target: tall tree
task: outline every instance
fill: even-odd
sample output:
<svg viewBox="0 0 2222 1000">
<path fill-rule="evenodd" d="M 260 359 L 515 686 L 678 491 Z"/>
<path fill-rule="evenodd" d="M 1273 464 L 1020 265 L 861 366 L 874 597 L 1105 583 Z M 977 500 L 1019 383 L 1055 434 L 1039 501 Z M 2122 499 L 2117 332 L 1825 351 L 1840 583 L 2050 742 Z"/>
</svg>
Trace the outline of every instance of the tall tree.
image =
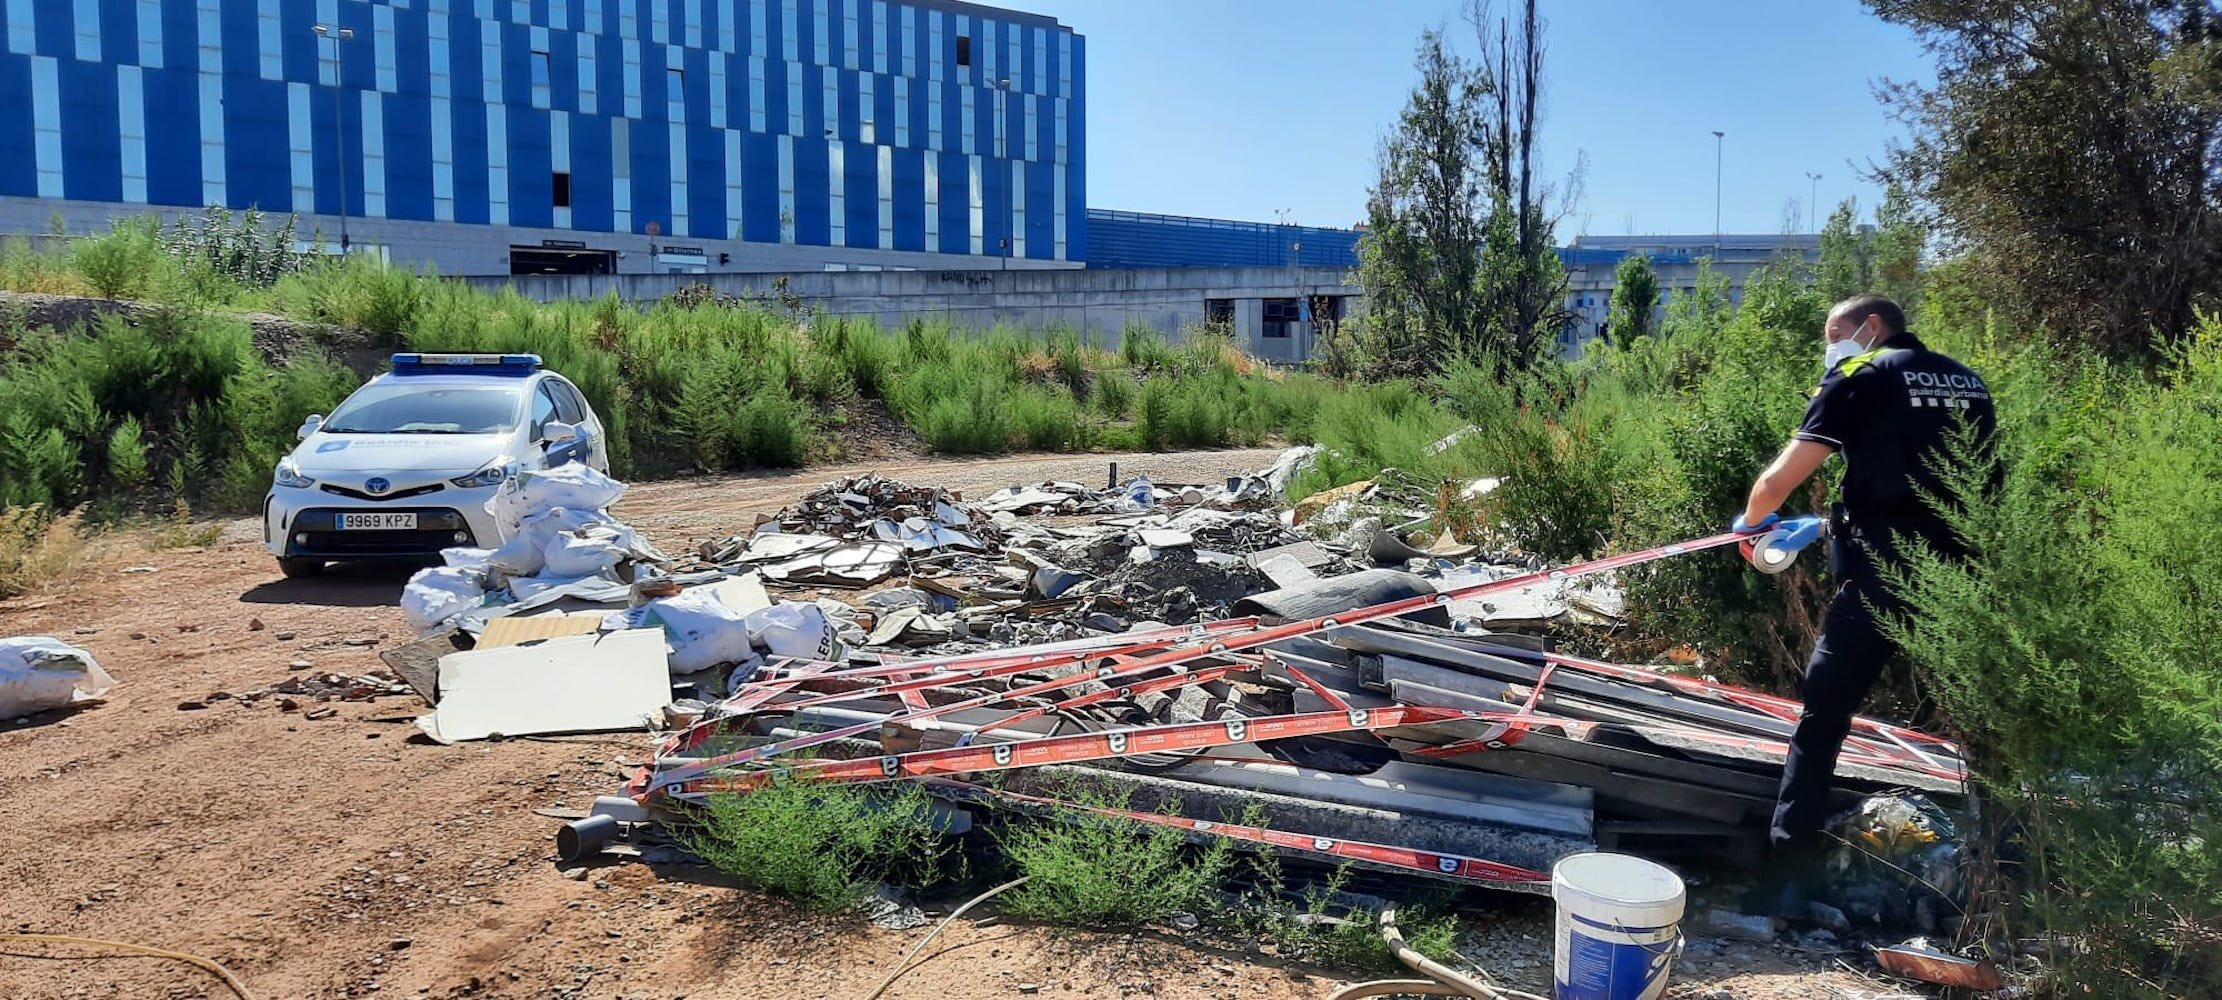
<svg viewBox="0 0 2222 1000">
<path fill-rule="evenodd" d="M 1909 312 L 1918 305 L 1922 294 L 1921 272 L 1928 234 L 1909 195 L 1901 185 L 1892 184 L 1887 187 L 1884 199 L 1876 212 L 1876 227 L 1873 239 L 1873 286 L 1875 290 L 1896 300 Z"/>
<path fill-rule="evenodd" d="M 1573 317 L 1567 307 L 1568 277 L 1557 253 L 1555 231 L 1577 199 L 1584 164 L 1579 161 L 1561 190 L 1539 180 L 1535 153 L 1542 95 L 1543 29 L 1534 0 L 1519 0 L 1518 19 L 1495 16 L 1490 0 L 1468 0 L 1466 15 L 1476 34 L 1487 84 L 1484 97 L 1495 126 L 1487 138 L 1487 180 L 1491 210 L 1483 251 L 1485 328 L 1502 364 L 1524 368 L 1535 360 L 1541 347 L 1555 338 Z"/>
<path fill-rule="evenodd" d="M 1831 303 L 1874 290 L 1872 234 L 1856 226 L 1856 200 L 1846 198 L 1829 216 L 1819 235 L 1819 257 L 1816 268 L 1815 282 L 1821 295 Z"/>
<path fill-rule="evenodd" d="M 1615 268 L 1615 283 L 1609 300 L 1607 330 L 1610 341 L 1624 350 L 1635 342 L 1649 336 L 1654 328 L 1654 315 L 1659 302 L 1660 287 L 1658 276 L 1648 256 L 1640 252 L 1632 252 L 1621 258 Z"/>
<path fill-rule="evenodd" d="M 1369 192 L 1367 230 L 1360 242 L 1359 279 L 1369 298 L 1370 349 L 1375 365 L 1391 376 L 1421 374 L 1452 356 L 1472 349 L 1479 334 L 1484 150 L 1489 132 L 1481 110 L 1487 81 L 1481 71 L 1449 49 L 1440 31 L 1428 30 L 1419 39 L 1414 65 L 1420 76 L 1394 129 L 1379 142 L 1377 182 Z"/>
<path fill-rule="evenodd" d="M 2089 338 L 2118 351 L 2138 351 L 2189 329 L 2196 309 L 2222 301 L 2222 7 L 2212 0 L 1866 0 L 1878 16 L 1914 30 L 1938 64 L 1935 86 L 1885 82 L 1878 92 L 1909 127 L 1910 139 L 1892 148 L 1883 172 L 1932 207 L 1944 251 L 1967 250 L 1976 275 L 1994 286 L 1994 306 L 2066 335 Z"/>
</svg>

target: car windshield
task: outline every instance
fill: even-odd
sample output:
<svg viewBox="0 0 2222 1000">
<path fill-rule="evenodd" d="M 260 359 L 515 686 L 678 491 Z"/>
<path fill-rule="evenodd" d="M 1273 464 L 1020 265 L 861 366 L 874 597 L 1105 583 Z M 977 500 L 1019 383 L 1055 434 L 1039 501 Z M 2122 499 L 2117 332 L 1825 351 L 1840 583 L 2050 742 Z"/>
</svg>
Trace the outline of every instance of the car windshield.
<svg viewBox="0 0 2222 1000">
<path fill-rule="evenodd" d="M 459 434 L 503 433 L 515 428 L 520 416 L 521 387 L 468 387 L 415 385 L 402 381 L 364 387 L 349 398 L 323 423 L 321 430 L 328 433 Z"/>
</svg>

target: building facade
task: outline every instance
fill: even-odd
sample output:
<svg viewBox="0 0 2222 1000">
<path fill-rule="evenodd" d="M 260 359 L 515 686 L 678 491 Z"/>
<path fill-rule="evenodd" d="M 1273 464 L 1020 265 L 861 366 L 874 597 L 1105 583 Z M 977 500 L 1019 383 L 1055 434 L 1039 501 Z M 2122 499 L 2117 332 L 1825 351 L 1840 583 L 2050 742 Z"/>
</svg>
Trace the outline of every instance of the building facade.
<svg viewBox="0 0 2222 1000">
<path fill-rule="evenodd" d="M 121 215 L 223 206 L 302 215 L 302 225 L 453 274 L 802 270 L 853 267 L 1077 267 L 1086 249 L 1084 39 L 1052 18 L 946 0 L 7 0 L 0 99 L 0 231 L 42 230 L 56 213 L 76 232 Z"/>
<path fill-rule="evenodd" d="M 1362 234 L 1357 230 L 1275 224 L 1089 208 L 1088 215 L 1089 244 L 1087 262 L 1090 267 L 1119 268 L 1154 267 L 1354 267 L 1358 264 L 1357 245 Z"/>
<path fill-rule="evenodd" d="M 1666 297 L 1676 292 L 1694 292 L 1702 261 L 1710 260 L 1712 270 L 1727 279 L 1731 301 L 1740 302 L 1744 286 L 1755 271 L 1782 256 L 1818 260 L 1819 237 L 1811 234 L 1730 234 L 1715 236 L 1650 235 L 1640 236 L 1581 236 L 1559 253 L 1570 278 L 1566 305 L 1574 319 L 1558 340 L 1562 355 L 1577 356 L 1586 344 L 1604 332 L 1619 261 L 1631 254 L 1647 255 L 1658 277 L 1661 298 L 1654 311 L 1663 310 Z"/>
</svg>

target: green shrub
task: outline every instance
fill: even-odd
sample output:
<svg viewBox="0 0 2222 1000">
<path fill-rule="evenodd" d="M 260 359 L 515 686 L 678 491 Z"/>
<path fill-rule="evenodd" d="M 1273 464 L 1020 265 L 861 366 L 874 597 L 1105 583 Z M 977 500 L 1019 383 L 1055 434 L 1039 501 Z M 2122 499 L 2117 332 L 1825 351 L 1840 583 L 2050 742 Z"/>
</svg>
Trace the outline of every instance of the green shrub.
<svg viewBox="0 0 2222 1000">
<path fill-rule="evenodd" d="M 1033 919 L 1083 926 L 1130 925 L 1166 919 L 1177 911 L 1200 912 L 1211 902 L 1211 893 L 1234 866 L 1232 842 L 1220 837 L 1191 849 L 1182 830 L 1091 812 L 1071 811 L 1048 817 L 1010 817 L 991 831 L 1002 854 L 1029 882 L 1002 897 L 1006 910 Z M 1089 789 L 1066 796 L 1075 803 L 1118 809 L 1124 802 Z M 1161 810 L 1178 815 L 1177 802 Z"/>
<path fill-rule="evenodd" d="M 715 793 L 674 832 L 687 849 L 758 888 L 781 893 L 822 911 L 844 909 L 861 900 L 874 884 L 888 882 L 913 886 L 930 884 L 943 875 L 948 846 L 926 821 L 931 800 L 917 784 L 863 786 L 794 780 L 743 793 Z"/>
<path fill-rule="evenodd" d="M 1079 407 L 1063 385 L 1046 390 L 1028 389 L 1015 392 L 1009 399 L 1009 410 L 1019 447 L 1035 451 L 1063 451 L 1079 447 L 1085 442 Z"/>
<path fill-rule="evenodd" d="M 147 289 L 161 263 L 161 254 L 156 242 L 142 225 L 119 221 L 108 234 L 76 240 L 70 247 L 70 262 L 100 296 L 112 299 L 140 297 Z"/>
<path fill-rule="evenodd" d="M 1144 371 L 1162 366 L 1171 360 L 1171 351 L 1164 339 L 1154 328 L 1138 321 L 1130 321 L 1121 331 L 1120 356 L 1126 367 Z"/>
<path fill-rule="evenodd" d="M 1116 420 L 1126 418 L 1132 408 L 1137 385 L 1125 370 L 1111 370 L 1096 373 L 1091 389 L 1092 401 L 1096 409 L 1105 417 Z"/>
<path fill-rule="evenodd" d="M 2194 330 L 2155 378 L 2128 366 L 1981 341 L 1969 344 L 1999 404 L 2003 484 L 1993 500 L 1946 516 L 1978 552 L 1967 564 L 1918 557 L 1903 587 L 1919 613 L 1896 628 L 1943 713 L 1964 740 L 1985 806 L 1980 908 L 2001 934 L 2067 943 L 2047 956 L 2054 982 L 2111 997 L 2222 996 L 2222 674 L 2215 670 L 2214 637 L 2222 632 L 2222 456 L 2222 321 L 2209 317 Z M 1977 496 L 1989 471 L 1961 448 L 1954 487 Z"/>
<path fill-rule="evenodd" d="M 149 479 L 151 468 L 142 425 L 136 417 L 126 415 L 116 426 L 110 434 L 107 444 L 107 472 L 114 484 L 125 493 L 133 492 L 145 486 Z"/>
</svg>

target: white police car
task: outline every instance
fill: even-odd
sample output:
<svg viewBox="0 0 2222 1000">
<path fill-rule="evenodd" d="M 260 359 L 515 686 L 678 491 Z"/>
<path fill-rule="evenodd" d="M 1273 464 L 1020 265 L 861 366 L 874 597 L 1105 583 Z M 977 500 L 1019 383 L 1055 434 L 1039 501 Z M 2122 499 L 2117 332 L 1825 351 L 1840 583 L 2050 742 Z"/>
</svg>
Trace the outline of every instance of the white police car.
<svg viewBox="0 0 2222 1000">
<path fill-rule="evenodd" d="M 544 370 L 536 354 L 394 354 L 393 369 L 358 388 L 327 417 L 310 416 L 300 430 L 301 443 L 278 464 L 264 510 L 265 542 L 288 578 L 318 574 L 329 561 L 424 557 L 453 546 L 495 546 L 502 540 L 486 504 L 504 481 L 519 471 L 558 467 L 575 459 L 606 473 L 608 459 L 603 427 L 576 387 L 562 376 Z"/>
</svg>

